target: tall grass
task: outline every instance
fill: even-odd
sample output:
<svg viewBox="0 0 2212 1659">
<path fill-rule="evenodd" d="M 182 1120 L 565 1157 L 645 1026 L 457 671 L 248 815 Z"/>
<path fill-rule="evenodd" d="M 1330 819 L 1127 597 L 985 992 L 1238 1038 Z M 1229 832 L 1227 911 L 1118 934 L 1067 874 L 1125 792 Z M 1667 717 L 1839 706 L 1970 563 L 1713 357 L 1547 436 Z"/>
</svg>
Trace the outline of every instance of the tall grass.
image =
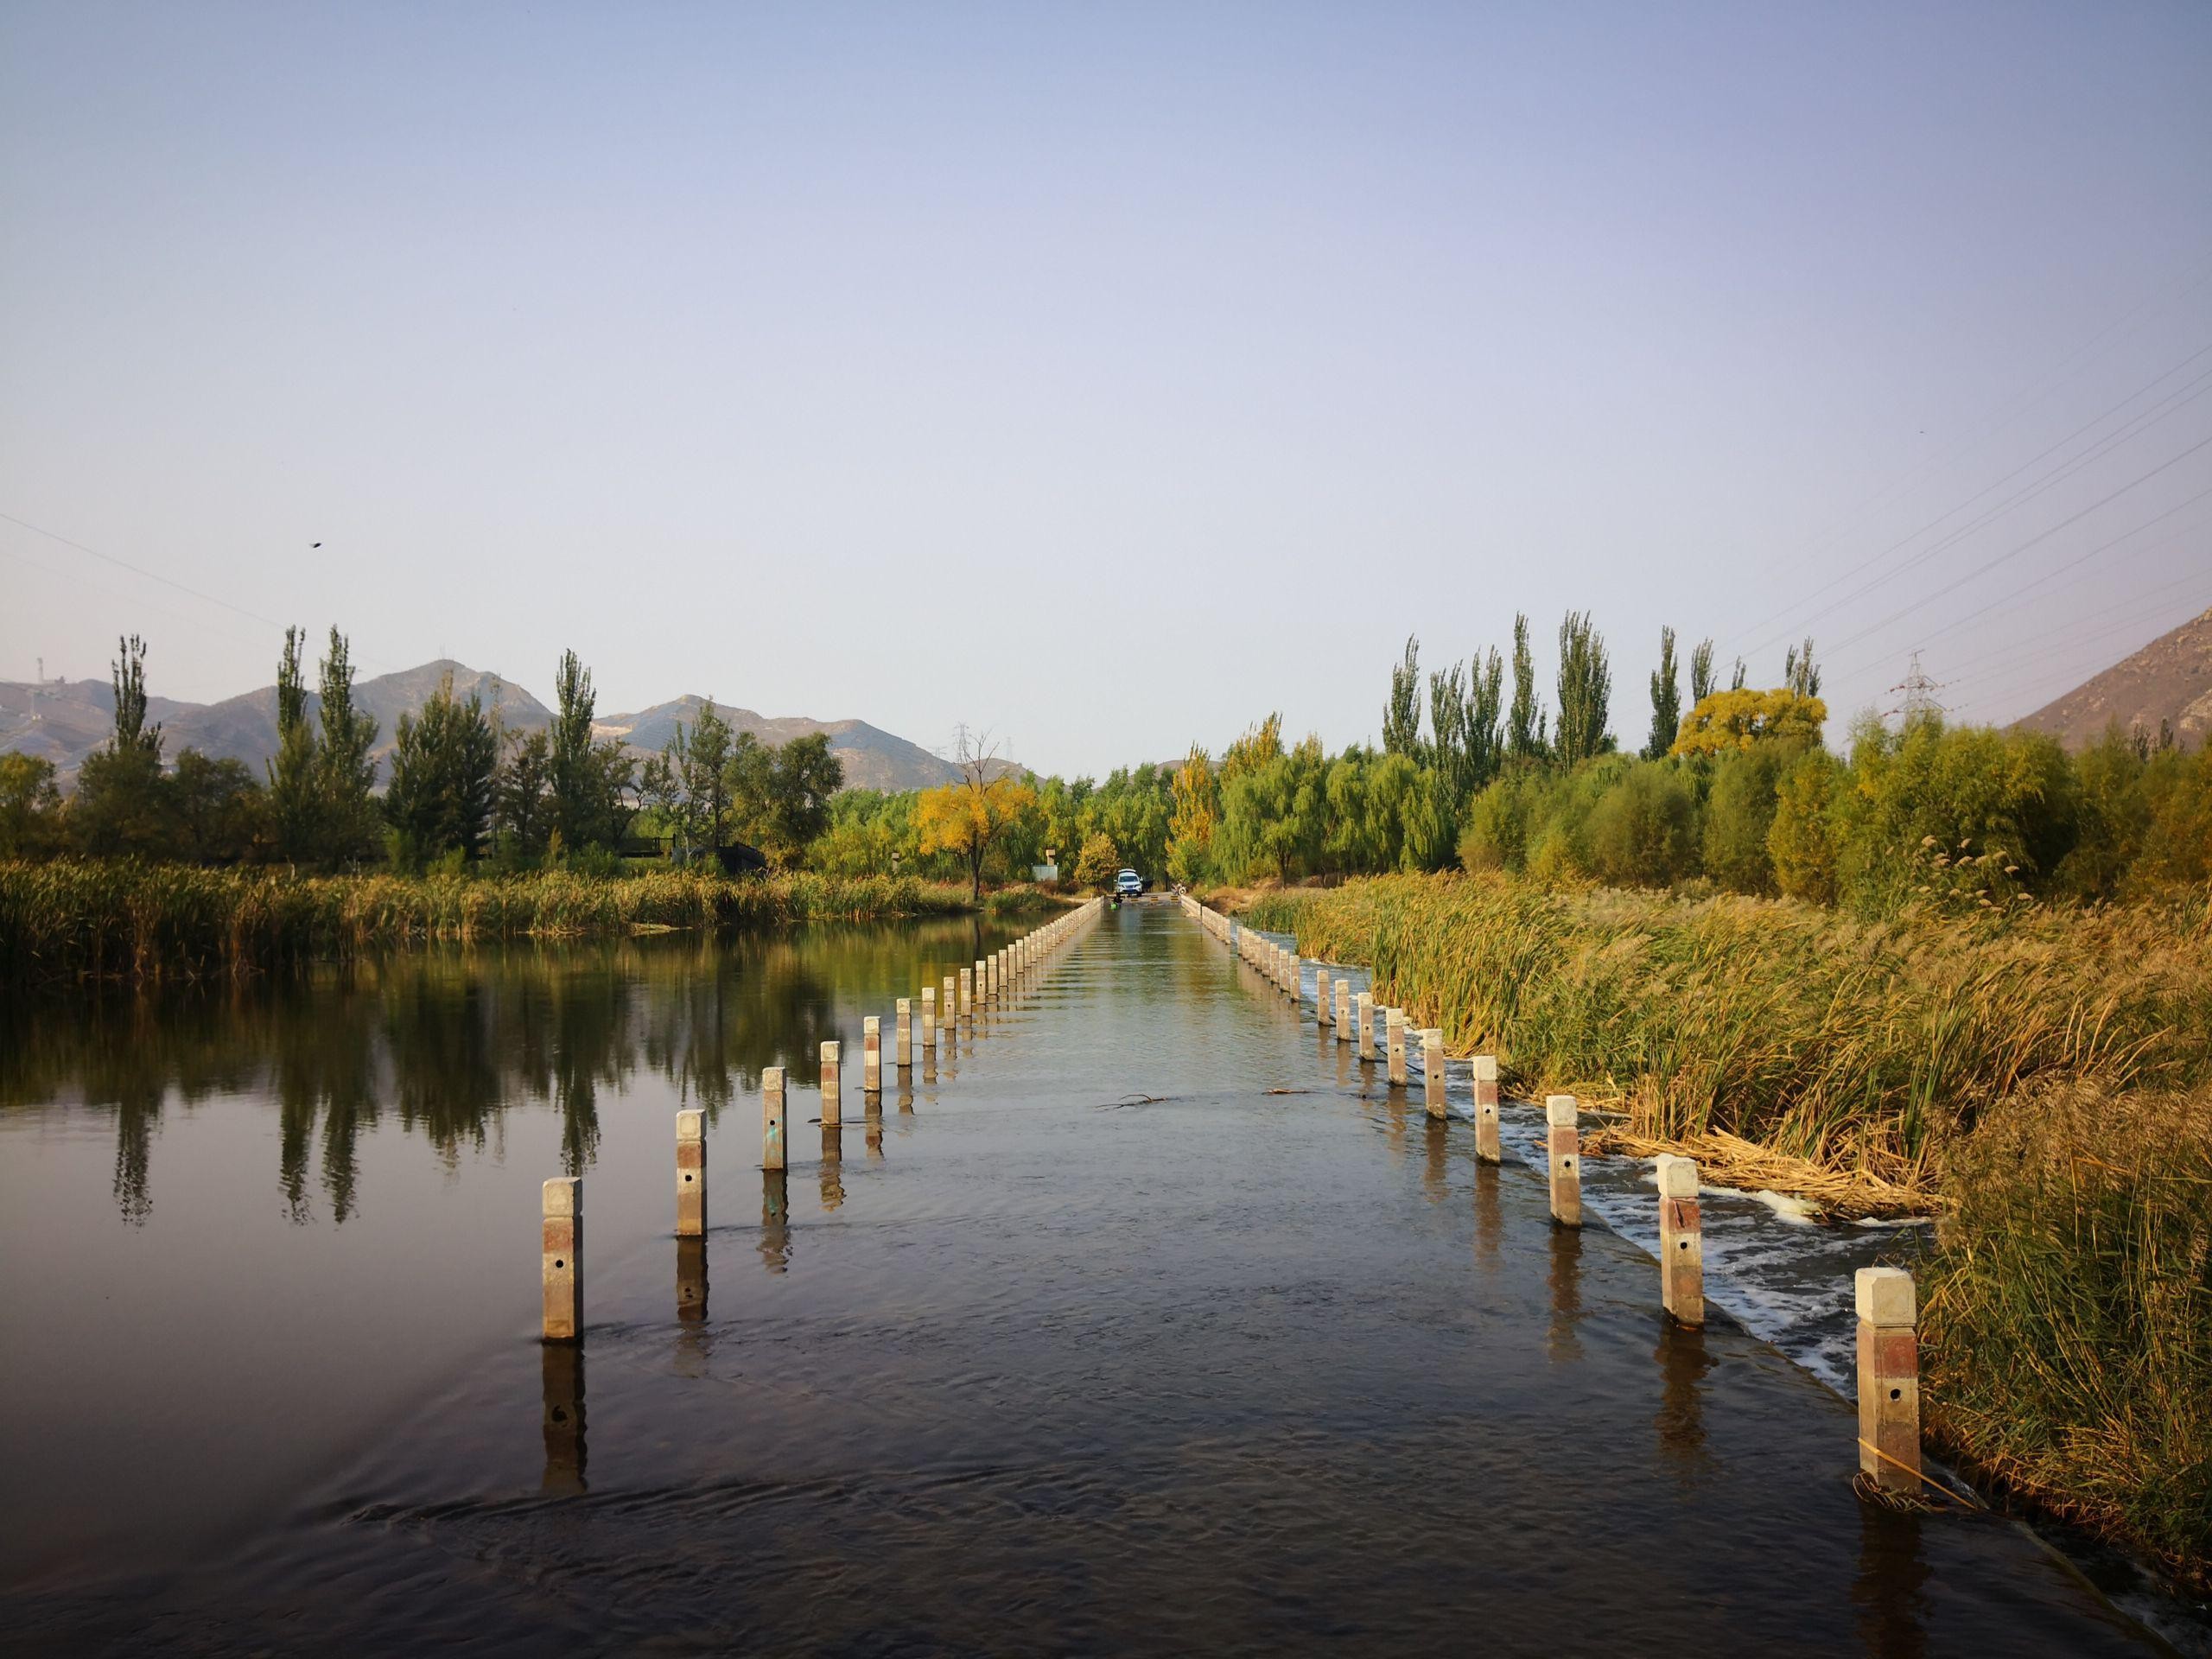
<svg viewBox="0 0 2212 1659">
<path fill-rule="evenodd" d="M 1923 1281 L 1930 1437 L 1948 1450 L 2061 1513 L 2153 1554 L 2199 1592 L 2212 1591 L 2212 1090 L 2118 1094 L 2092 1086 L 2035 1091 L 1999 1109 L 1946 1157 L 1945 1185 L 1952 1204 Z"/>
<path fill-rule="evenodd" d="M 741 880 L 677 870 L 615 879 L 556 872 L 505 877 L 300 876 L 278 871 L 61 860 L 44 862 L 0 862 L 0 984 L 23 987 L 98 978 L 142 982 L 261 971 L 427 941 L 619 934 L 648 928 L 749 929 L 822 919 L 860 919 L 957 912 L 970 908 L 964 887 L 904 877 L 832 878 L 809 874 Z"/>
<path fill-rule="evenodd" d="M 1554 893 L 1504 875 L 1374 878 L 1328 892 L 1266 895 L 1247 912 L 1255 925 L 1295 931 L 1302 952 L 1367 963 L 1381 995 L 1440 1028 L 1454 1050 L 1497 1052 L 1510 1081 L 1620 1102 L 1636 1134 L 1674 1141 L 1724 1131 L 1833 1169 L 1904 1185 L 1926 1185 L 1940 1144 L 2024 1085 L 2055 1078 L 2094 1080 L 2107 1088 L 2190 1087 L 2212 1080 L 2212 894 L 2160 905 L 1863 924 L 1810 906 L 1730 896 L 1694 899 L 1610 891 Z"/>
</svg>

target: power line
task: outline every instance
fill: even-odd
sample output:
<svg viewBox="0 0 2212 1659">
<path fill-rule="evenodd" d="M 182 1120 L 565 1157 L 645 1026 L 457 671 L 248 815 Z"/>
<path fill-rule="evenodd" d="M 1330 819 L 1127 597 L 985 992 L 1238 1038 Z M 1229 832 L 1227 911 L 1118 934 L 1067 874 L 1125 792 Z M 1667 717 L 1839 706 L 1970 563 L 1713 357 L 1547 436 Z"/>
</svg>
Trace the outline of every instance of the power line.
<svg viewBox="0 0 2212 1659">
<path fill-rule="evenodd" d="M 1908 617 L 1929 602 L 1986 574 L 2029 550 L 2212 444 L 2209 435 L 2068 518 L 1884 619 L 1842 641 L 1834 650 L 1843 650 Z M 2101 552 L 2212 493 L 2210 486 L 2091 552 Z"/>
<path fill-rule="evenodd" d="M 2212 376 L 2209 368 L 2152 408 L 2041 478 L 1868 583 L 1804 616 L 1781 634 L 1762 639 L 1741 655 L 1769 648 L 1783 637 L 1857 600 L 1961 541 L 2008 511 L 2044 492 L 2199 397 Z M 1809 601 L 1875 566 L 2103 423 L 2123 408 L 2212 350 L 2209 343 L 2025 462 L 1825 585 Z"/>
<path fill-rule="evenodd" d="M 235 613 L 280 631 L 285 625 L 240 606 L 200 591 L 3 511 L 0 518 L 73 550 L 169 587 L 200 601 Z"/>
</svg>

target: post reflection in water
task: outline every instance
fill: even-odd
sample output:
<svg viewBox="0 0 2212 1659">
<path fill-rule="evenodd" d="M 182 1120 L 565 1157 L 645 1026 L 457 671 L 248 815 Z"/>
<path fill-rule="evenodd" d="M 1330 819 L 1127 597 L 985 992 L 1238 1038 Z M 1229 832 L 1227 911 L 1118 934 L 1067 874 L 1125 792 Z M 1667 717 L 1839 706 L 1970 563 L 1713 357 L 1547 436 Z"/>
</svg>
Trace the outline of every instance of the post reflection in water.
<svg viewBox="0 0 2212 1659">
<path fill-rule="evenodd" d="M 1551 1316 L 1548 1332 L 1547 1355 L 1555 1363 L 1580 1361 L 1583 1353 L 1577 1328 L 1583 1314 L 1580 1297 L 1580 1266 L 1581 1236 L 1579 1229 L 1554 1225 L 1551 1226 L 1549 1279 Z"/>
<path fill-rule="evenodd" d="M 1475 1168 L 1473 1191 L 1475 1222 L 1474 1234 L 1478 1260 L 1493 1269 L 1500 1261 L 1503 1241 L 1503 1224 L 1499 1185 L 1502 1173 L 1497 1166 L 1478 1160 Z"/>
<path fill-rule="evenodd" d="M 1447 1186 L 1448 1128 L 1446 1120 L 1427 1116 L 1423 1184 L 1425 1196 L 1432 1202 L 1440 1202 L 1446 1198 Z"/>
<path fill-rule="evenodd" d="M 677 1239 L 677 1317 L 680 1322 L 700 1322 L 707 1319 L 709 1287 L 705 1237 L 686 1236 Z"/>
<path fill-rule="evenodd" d="M 1387 1089 L 1382 1099 L 1387 1142 L 1395 1163 L 1402 1164 L 1406 1154 L 1407 1108 L 1404 1095 L 1395 1089 Z"/>
<path fill-rule="evenodd" d="M 1919 1659 L 1927 1651 L 1928 1586 L 1931 1572 L 1923 1552 L 1923 1516 L 1915 1513 L 1887 1510 L 1863 1503 L 1859 1506 L 1860 1546 L 1859 1570 L 1853 1589 L 1859 1631 L 1866 1650 L 1885 1659 Z"/>
<path fill-rule="evenodd" d="M 1654 1356 L 1662 1372 L 1662 1403 L 1654 1421 L 1662 1454 L 1685 1483 L 1704 1465 L 1705 1433 L 1702 1420 L 1703 1378 L 1713 1364 L 1706 1349 L 1704 1330 L 1686 1328 L 1662 1313 L 1660 1316 L 1661 1334 Z"/>
<path fill-rule="evenodd" d="M 864 1121 L 866 1153 L 870 1161 L 879 1163 L 883 1160 L 884 1116 L 879 1098 L 865 1114 Z"/>
<path fill-rule="evenodd" d="M 584 1350 L 581 1342 L 550 1342 L 542 1344 L 543 1471 L 541 1490 L 555 1496 L 580 1495 L 588 1490 L 586 1438 Z"/>
<path fill-rule="evenodd" d="M 842 1146 L 841 1129 L 827 1127 L 823 1132 L 821 1161 L 819 1166 L 819 1179 L 822 1205 L 825 1211 L 834 1211 L 841 1206 L 845 1195 L 842 1178 Z"/>
<path fill-rule="evenodd" d="M 758 1248 L 765 1269 L 773 1274 L 785 1272 L 791 1256 L 786 1173 L 781 1170 L 763 1170 L 762 1174 L 762 1196 L 760 1236 Z"/>
</svg>

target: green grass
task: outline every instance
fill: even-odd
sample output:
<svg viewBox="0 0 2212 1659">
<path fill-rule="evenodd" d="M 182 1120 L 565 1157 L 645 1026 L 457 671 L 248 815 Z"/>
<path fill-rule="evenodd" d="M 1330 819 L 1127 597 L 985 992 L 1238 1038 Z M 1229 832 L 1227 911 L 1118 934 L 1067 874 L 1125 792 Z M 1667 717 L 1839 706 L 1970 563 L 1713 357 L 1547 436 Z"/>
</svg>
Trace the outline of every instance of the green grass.
<svg viewBox="0 0 2212 1659">
<path fill-rule="evenodd" d="M 257 972 L 431 941 L 589 937 L 667 927 L 715 931 L 775 927 L 821 919 L 864 919 L 963 912 L 971 908 L 965 887 L 905 877 L 831 878 L 808 874 L 737 880 L 677 870 L 608 879 L 556 872 L 503 877 L 302 876 L 279 871 L 62 860 L 45 862 L 0 862 L 0 983 L 26 988 L 102 978 L 140 982 Z"/>
</svg>

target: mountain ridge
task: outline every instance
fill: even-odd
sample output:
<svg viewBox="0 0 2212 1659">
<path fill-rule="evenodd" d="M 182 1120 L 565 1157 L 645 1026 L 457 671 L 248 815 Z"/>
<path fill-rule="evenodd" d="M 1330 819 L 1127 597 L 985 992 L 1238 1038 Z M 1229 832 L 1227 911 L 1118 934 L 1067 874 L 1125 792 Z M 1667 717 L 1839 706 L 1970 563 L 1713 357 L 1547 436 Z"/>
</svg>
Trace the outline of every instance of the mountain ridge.
<svg viewBox="0 0 2212 1659">
<path fill-rule="evenodd" d="M 113 696 L 107 681 L 0 682 L 0 750 L 18 749 L 52 760 L 66 783 L 112 728 Z M 957 778 L 957 767 L 921 747 L 863 720 L 763 715 L 753 710 L 717 705 L 717 712 L 733 727 L 778 745 L 817 731 L 830 734 L 832 752 L 845 766 L 847 786 L 891 791 L 939 785 Z M 407 670 L 355 681 L 355 703 L 378 721 L 375 751 L 380 781 L 386 777 L 400 714 L 417 714 L 449 672 L 461 696 L 474 691 L 507 728 L 526 732 L 545 728 L 553 719 L 550 709 L 511 677 L 441 658 Z M 149 719 L 161 722 L 168 758 L 188 747 L 216 758 L 238 759 L 258 773 L 276 751 L 276 688 L 270 685 L 208 704 L 149 696 Z M 706 698 L 688 694 L 637 711 L 608 715 L 594 721 L 597 735 L 620 737 L 639 756 L 662 749 L 679 722 L 695 720 Z"/>
<path fill-rule="evenodd" d="M 2013 729 L 2046 733 L 2074 750 L 2094 742 L 2112 726 L 2158 741 L 2163 725 L 2183 747 L 2200 747 L 2212 734 L 2212 609 L 2206 609 L 2014 723 Z"/>
</svg>

